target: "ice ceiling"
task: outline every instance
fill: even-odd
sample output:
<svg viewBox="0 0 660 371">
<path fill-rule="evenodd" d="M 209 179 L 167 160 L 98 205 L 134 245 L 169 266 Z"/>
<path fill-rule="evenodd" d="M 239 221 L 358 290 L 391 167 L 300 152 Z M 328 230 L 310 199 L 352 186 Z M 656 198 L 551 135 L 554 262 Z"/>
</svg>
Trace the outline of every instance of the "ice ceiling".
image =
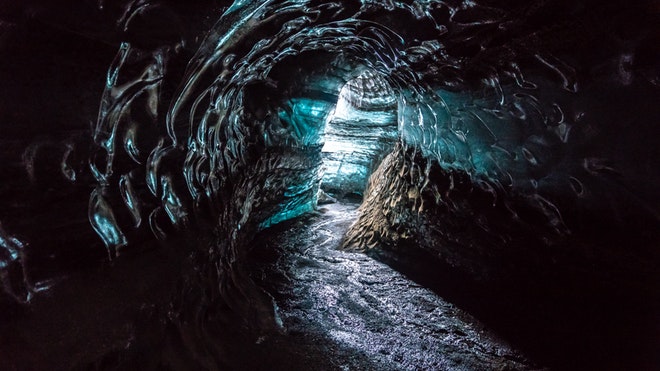
<svg viewBox="0 0 660 371">
<path fill-rule="evenodd" d="M 193 231 L 206 237 L 184 248 L 193 270 L 185 284 L 203 286 L 192 302 L 212 307 L 221 297 L 234 311 L 259 315 L 263 323 L 276 320 L 274 312 L 249 304 L 260 292 L 239 268 L 255 232 L 316 209 L 320 189 L 337 196 L 355 193 L 365 196 L 358 220 L 350 229 L 343 247 L 360 251 L 422 249 L 473 280 L 502 289 L 524 283 L 525 290 L 556 293 L 569 282 L 584 282 L 570 290 L 610 290 L 609 281 L 619 290 L 656 299 L 660 240 L 659 149 L 657 136 L 660 123 L 657 8 L 652 2 L 540 1 L 240 1 L 186 6 L 163 1 L 140 0 L 94 6 L 95 13 L 113 14 L 118 28 L 110 32 L 100 25 L 93 36 L 119 47 L 109 67 L 97 117 L 83 139 L 58 135 L 23 149 L 20 130 L 3 138 L 9 163 L 15 148 L 23 155 L 4 175 L 29 173 L 31 184 L 57 181 L 88 196 L 87 220 L 105 247 L 101 260 L 113 260 L 143 250 L 145 240 L 164 240 Z M 0 269 L 5 299 L 25 304 L 53 279 L 72 267 L 62 262 L 90 246 L 40 244 L 28 226 L 11 221 L 21 207 L 6 200 L 21 183 L 5 181 L 0 223 Z M 59 161 L 40 179 L 39 160 L 50 145 Z M 51 205 L 36 202 L 28 214 L 58 215 Z M 62 18 L 59 23 L 90 36 L 89 25 Z M 35 8 L 30 10 L 47 22 L 57 22 Z"/>
<path fill-rule="evenodd" d="M 319 147 L 326 143 L 326 152 L 340 157 L 345 150 L 327 151 L 336 141 L 324 138 L 324 131 L 336 132 L 347 106 L 340 89 L 365 80 L 363 73 L 375 74 L 383 81 L 360 90 L 379 96 L 379 86 L 387 85 L 382 102 L 369 102 L 376 106 L 397 103 L 397 125 L 403 152 L 419 151 L 429 165 L 415 174 L 419 194 L 428 183 L 430 164 L 461 172 L 496 205 L 498 192 L 517 196 L 535 219 L 530 223 L 515 209 L 507 215 L 523 225 L 534 223 L 549 241 L 570 234 L 565 218 L 581 219 L 598 199 L 611 198 L 606 207 L 614 217 L 635 202 L 644 209 L 646 188 L 633 194 L 613 178 L 615 173 L 635 172 L 630 179 L 657 177 L 648 165 L 649 158 L 622 159 L 636 143 L 616 135 L 613 126 L 632 120 L 614 103 L 604 104 L 600 94 L 614 100 L 626 90 L 639 94 L 654 83 L 653 71 L 641 71 L 635 80 L 628 62 L 629 53 L 604 55 L 601 63 L 589 71 L 589 80 L 581 79 L 579 63 L 593 55 L 562 57 L 580 44 L 567 48 L 545 29 L 531 29 L 524 15 L 470 2 L 426 2 L 414 3 L 236 2 L 227 10 L 202 42 L 180 79 L 170 79 L 168 65 L 182 47 L 179 41 L 147 49 L 125 41 L 108 73 L 107 86 L 93 138 L 99 147 L 91 166 L 99 185 L 90 202 L 91 221 L 112 255 L 127 243 L 126 230 L 147 227 L 160 236 L 159 221 L 184 226 L 200 208 L 233 216 L 219 225 L 230 235 L 246 224 L 267 225 L 313 209 L 319 181 Z M 107 198 L 118 192 L 132 218 L 133 227 L 117 221 Z M 126 14 L 127 29 L 136 16 L 146 17 L 155 5 L 140 4 Z M 340 165 L 326 156 L 326 173 L 336 173 Z M 378 140 L 364 138 L 355 145 L 379 146 Z M 167 83 L 176 85 L 170 98 L 161 93 Z M 140 187 L 150 195 L 151 203 L 136 194 Z M 636 132 L 645 133 L 652 124 L 639 123 Z M 373 124 L 390 118 L 363 118 Z M 527 17 L 538 21 L 532 7 Z M 382 117 L 396 110 L 380 110 Z M 571 208 L 562 214 L 563 204 Z"/>
</svg>

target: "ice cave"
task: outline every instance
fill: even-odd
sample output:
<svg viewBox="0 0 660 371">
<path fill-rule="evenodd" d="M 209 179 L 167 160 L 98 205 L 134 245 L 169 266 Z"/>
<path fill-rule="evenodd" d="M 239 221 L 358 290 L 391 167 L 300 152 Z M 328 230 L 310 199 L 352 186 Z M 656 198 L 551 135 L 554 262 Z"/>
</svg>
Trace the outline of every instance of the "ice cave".
<svg viewBox="0 0 660 371">
<path fill-rule="evenodd" d="M 30 0 L 0 2 L 0 370 L 656 370 L 660 368 L 660 7 L 659 1 L 531 0 L 190 0 Z"/>
</svg>

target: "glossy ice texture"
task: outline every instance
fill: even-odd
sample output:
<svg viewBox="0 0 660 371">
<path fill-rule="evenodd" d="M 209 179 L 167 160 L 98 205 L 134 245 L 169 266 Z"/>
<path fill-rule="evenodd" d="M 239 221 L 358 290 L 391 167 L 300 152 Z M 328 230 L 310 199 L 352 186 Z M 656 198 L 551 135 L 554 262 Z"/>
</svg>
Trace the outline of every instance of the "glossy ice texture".
<svg viewBox="0 0 660 371">
<path fill-rule="evenodd" d="M 560 204 L 570 203 L 582 213 L 608 194 L 615 195 L 606 207 L 609 213 L 624 213 L 623 204 L 646 210 L 649 200 L 656 207 L 650 182 L 657 180 L 650 154 L 638 150 L 640 141 L 648 141 L 652 120 L 635 118 L 658 113 L 645 102 L 655 84 L 652 70 L 629 71 L 630 51 L 610 48 L 598 62 L 582 55 L 564 57 L 567 50 L 552 46 L 551 35 L 526 30 L 525 18 L 473 2 L 429 2 L 407 3 L 285 1 L 281 2 L 235 2 L 207 35 L 181 76 L 172 76 L 167 67 L 182 46 L 175 42 L 148 50 L 125 42 L 108 73 L 107 86 L 95 131 L 95 141 L 100 148 L 91 165 L 100 186 L 90 201 L 90 220 L 112 253 L 125 244 L 126 230 L 147 225 L 158 236 L 163 221 L 178 226 L 186 224 L 199 205 L 211 203 L 213 212 L 223 214 L 234 208 L 242 217 L 225 227 L 231 229 L 246 223 L 268 225 L 312 209 L 321 172 L 329 189 L 361 192 L 377 158 L 383 158 L 396 134 L 406 147 L 415 148 L 444 167 L 463 171 L 505 191 L 527 195 L 532 208 L 541 208 L 557 234 L 569 233 Z M 325 172 L 315 163 L 298 164 L 276 163 L 278 149 L 313 150 L 324 143 Z M 115 219 L 106 194 L 119 191 L 135 223 L 124 225 Z M 256 188 L 271 207 L 272 216 L 251 216 Z M 256 167 L 276 178 L 243 175 Z M 634 192 L 614 179 L 616 173 L 638 188 Z M 163 83 L 175 86 L 174 94 L 163 96 Z M 146 203 L 138 188 L 144 188 L 154 200 Z M 545 43 L 526 43 L 527 38 L 549 38 Z M 396 112 L 398 130 L 387 127 Z M 363 103 L 345 98 L 350 95 L 366 97 Z M 503 39 L 495 36 L 517 33 L 517 39 Z M 289 171 L 304 171 L 307 176 L 288 176 Z M 350 141 L 357 130 L 366 137 Z M 375 84 L 365 74 L 377 76 L 379 82 Z M 405 26 L 412 21 L 420 26 L 413 29 Z M 635 120 L 634 130 L 624 130 Z M 490 32 L 493 37 L 475 37 Z"/>
</svg>

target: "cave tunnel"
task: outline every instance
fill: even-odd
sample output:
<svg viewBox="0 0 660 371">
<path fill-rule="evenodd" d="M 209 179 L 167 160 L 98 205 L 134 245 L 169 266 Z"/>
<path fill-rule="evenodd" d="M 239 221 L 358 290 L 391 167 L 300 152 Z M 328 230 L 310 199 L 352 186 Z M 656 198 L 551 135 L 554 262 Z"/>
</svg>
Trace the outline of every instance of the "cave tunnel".
<svg viewBox="0 0 660 371">
<path fill-rule="evenodd" d="M 0 370 L 346 370 L 539 370 L 654 370 L 660 368 L 660 104 L 660 7 L 656 1 L 594 1 L 350 0 L 334 2 L 311 0 L 198 0 L 185 3 L 168 0 L 68 1 L 0 2 Z"/>
</svg>

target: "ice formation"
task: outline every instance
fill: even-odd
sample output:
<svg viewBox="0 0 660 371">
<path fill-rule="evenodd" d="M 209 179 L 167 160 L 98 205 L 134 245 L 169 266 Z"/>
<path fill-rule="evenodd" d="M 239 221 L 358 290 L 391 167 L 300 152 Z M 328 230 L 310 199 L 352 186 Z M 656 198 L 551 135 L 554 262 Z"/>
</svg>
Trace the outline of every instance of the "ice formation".
<svg viewBox="0 0 660 371">
<path fill-rule="evenodd" d="M 357 222 L 350 228 L 343 247 L 359 251 L 419 249 L 483 286 L 505 291 L 514 287 L 523 295 L 539 291 L 550 300 L 571 300 L 590 290 L 600 299 L 601 291 L 657 299 L 660 228 L 658 101 L 657 8 L 649 3 L 578 1 L 354 1 L 278 0 L 221 2 L 187 8 L 164 1 L 135 0 L 112 5 L 99 2 L 94 14 L 114 12 L 117 28 L 110 32 L 100 23 L 94 33 L 79 24 L 78 32 L 119 44 L 117 54 L 108 69 L 98 115 L 91 127 L 26 144 L 12 132 L 2 139 L 3 175 L 24 174 L 25 184 L 47 184 L 60 192 L 56 203 L 20 193 L 21 181 L 4 181 L 0 222 L 0 267 L 3 301 L 23 303 L 57 277 L 91 260 L 114 261 L 144 250 L 145 242 L 200 234 L 202 238 L 180 247 L 190 266 L 183 283 L 191 299 L 177 309 L 212 308 L 221 301 L 246 318 L 259 318 L 257 327 L 277 327 L 277 315 L 269 299 L 244 272 L 243 266 L 253 234 L 316 209 L 320 189 L 339 197 L 357 193 L 364 198 Z M 86 230 L 77 241 L 102 241 L 104 245 L 44 243 L 27 225 L 11 221 L 17 215 L 58 215 L 57 204 L 79 209 L 82 193 L 93 235 Z M 13 193 L 28 201 L 10 202 Z M 59 159 L 45 161 L 43 152 Z M 64 18 L 62 25 L 77 24 Z"/>
</svg>

